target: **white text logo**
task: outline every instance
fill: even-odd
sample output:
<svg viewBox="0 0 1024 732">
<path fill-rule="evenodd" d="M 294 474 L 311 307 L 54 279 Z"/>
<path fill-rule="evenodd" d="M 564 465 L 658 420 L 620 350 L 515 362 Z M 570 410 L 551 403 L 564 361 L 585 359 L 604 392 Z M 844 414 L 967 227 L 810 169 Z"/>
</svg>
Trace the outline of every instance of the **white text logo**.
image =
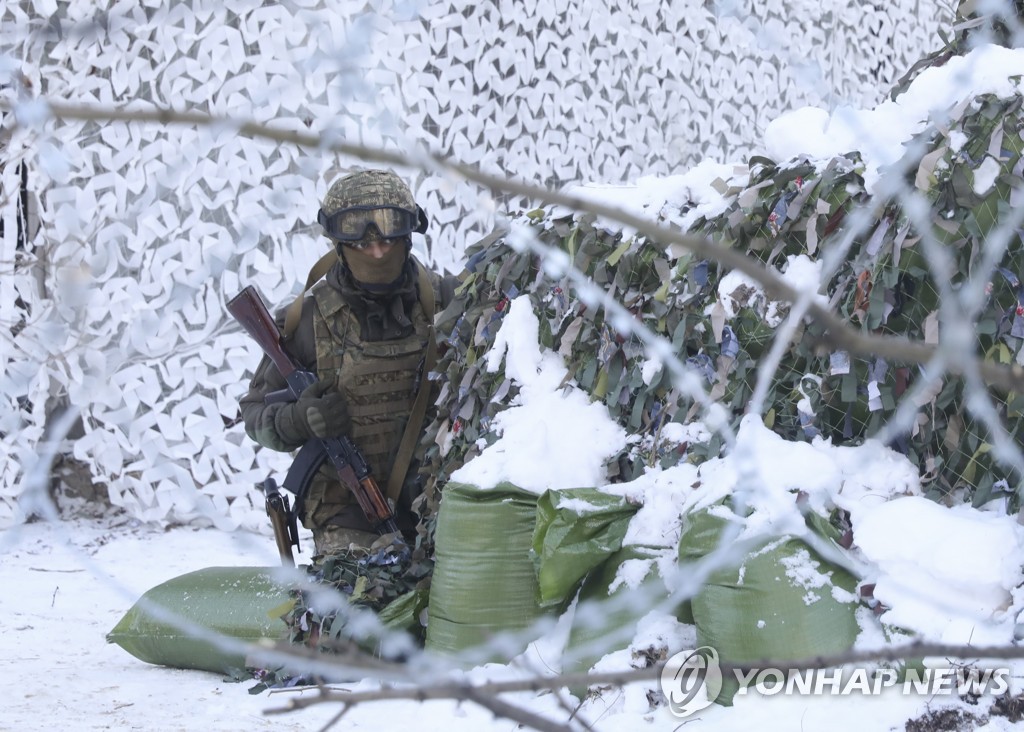
<svg viewBox="0 0 1024 732">
<path fill-rule="evenodd" d="M 708 706 L 718 697 L 722 687 L 722 677 L 719 665 L 717 651 L 709 646 L 703 646 L 696 649 L 683 651 L 669 658 L 661 673 L 661 686 L 673 714 L 680 717 L 685 717 Z"/>
</svg>

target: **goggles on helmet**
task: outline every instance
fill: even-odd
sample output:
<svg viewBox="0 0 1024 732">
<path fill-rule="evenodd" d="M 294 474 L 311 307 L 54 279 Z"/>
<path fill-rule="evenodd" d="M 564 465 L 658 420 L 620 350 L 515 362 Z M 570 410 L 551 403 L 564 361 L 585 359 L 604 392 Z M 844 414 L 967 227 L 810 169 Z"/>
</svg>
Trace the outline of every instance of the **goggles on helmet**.
<svg viewBox="0 0 1024 732">
<path fill-rule="evenodd" d="M 345 208 L 328 215 L 321 208 L 318 215 L 318 222 L 332 239 L 348 243 L 361 241 L 366 235 L 371 224 L 382 238 L 389 239 L 407 236 L 414 232 L 425 233 L 427 226 L 427 220 L 423 211 L 418 206 L 415 211 L 393 206 L 355 206 Z"/>
</svg>

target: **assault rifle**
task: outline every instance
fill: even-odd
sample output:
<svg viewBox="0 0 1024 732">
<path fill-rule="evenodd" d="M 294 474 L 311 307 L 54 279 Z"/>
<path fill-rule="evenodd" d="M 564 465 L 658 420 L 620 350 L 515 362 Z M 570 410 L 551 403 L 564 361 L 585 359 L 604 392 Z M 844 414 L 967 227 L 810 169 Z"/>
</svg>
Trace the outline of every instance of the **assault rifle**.
<svg viewBox="0 0 1024 732">
<path fill-rule="evenodd" d="M 393 513 L 372 475 L 367 461 L 351 439 L 345 436 L 332 438 L 312 438 L 301 448 L 282 486 L 296 494 L 293 516 L 302 512 L 305 493 L 312 477 L 325 461 L 329 460 L 336 469 L 342 483 L 352 492 L 372 529 L 382 535 L 399 531 Z M 318 380 L 313 372 L 303 369 L 284 348 L 278 328 L 262 299 L 254 287 L 249 285 L 227 303 L 227 309 L 272 361 L 286 381 L 288 396 L 295 401 L 302 392 Z M 268 401 L 276 398 L 268 395 Z M 282 538 L 278 537 L 279 548 Z"/>
</svg>

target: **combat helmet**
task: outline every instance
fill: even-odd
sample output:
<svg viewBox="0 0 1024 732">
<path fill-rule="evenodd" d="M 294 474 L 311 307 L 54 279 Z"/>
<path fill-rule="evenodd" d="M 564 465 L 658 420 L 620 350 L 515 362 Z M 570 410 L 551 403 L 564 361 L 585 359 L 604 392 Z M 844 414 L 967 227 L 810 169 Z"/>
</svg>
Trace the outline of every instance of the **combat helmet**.
<svg viewBox="0 0 1024 732">
<path fill-rule="evenodd" d="M 318 215 L 318 220 L 325 233 L 335 244 L 338 256 L 356 282 L 373 290 L 394 286 L 400 276 L 411 248 L 411 233 L 424 233 L 427 226 L 426 215 L 403 180 L 389 170 L 361 170 L 349 174 L 334 182 L 328 190 Z M 388 242 L 402 241 L 404 246 L 391 248 L 382 256 L 374 257 L 364 250 L 375 237 Z"/>
<path fill-rule="evenodd" d="M 409 188 L 401 178 L 390 170 L 359 170 L 344 176 L 332 184 L 323 200 L 322 210 L 329 215 L 343 209 L 364 206 L 392 206 L 415 212 L 419 209 Z"/>
<path fill-rule="evenodd" d="M 336 242 L 350 243 L 360 241 L 371 227 L 385 239 L 407 237 L 413 232 L 424 233 L 427 226 L 427 219 L 424 211 L 416 203 L 412 193 L 403 180 L 391 171 L 381 170 L 361 170 L 347 175 L 332 184 L 325 197 L 317 218 L 326 235 Z"/>
</svg>

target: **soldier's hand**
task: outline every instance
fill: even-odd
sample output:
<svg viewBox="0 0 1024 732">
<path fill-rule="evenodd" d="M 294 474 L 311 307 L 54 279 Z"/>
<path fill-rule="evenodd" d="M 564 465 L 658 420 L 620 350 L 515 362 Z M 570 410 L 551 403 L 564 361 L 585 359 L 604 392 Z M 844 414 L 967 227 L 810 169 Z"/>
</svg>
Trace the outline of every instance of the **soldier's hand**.
<svg viewBox="0 0 1024 732">
<path fill-rule="evenodd" d="M 318 382 L 305 390 L 300 397 L 300 401 L 308 399 L 305 414 L 309 429 L 311 434 L 319 438 L 336 437 L 347 433 L 352 425 L 345 397 L 330 384 Z"/>
<path fill-rule="evenodd" d="M 311 437 L 323 438 L 336 437 L 347 433 L 351 427 L 351 421 L 345 398 L 330 382 L 319 381 L 304 390 L 297 401 L 283 408 L 278 419 L 278 428 L 284 438 L 294 442 L 301 442 Z"/>
</svg>

